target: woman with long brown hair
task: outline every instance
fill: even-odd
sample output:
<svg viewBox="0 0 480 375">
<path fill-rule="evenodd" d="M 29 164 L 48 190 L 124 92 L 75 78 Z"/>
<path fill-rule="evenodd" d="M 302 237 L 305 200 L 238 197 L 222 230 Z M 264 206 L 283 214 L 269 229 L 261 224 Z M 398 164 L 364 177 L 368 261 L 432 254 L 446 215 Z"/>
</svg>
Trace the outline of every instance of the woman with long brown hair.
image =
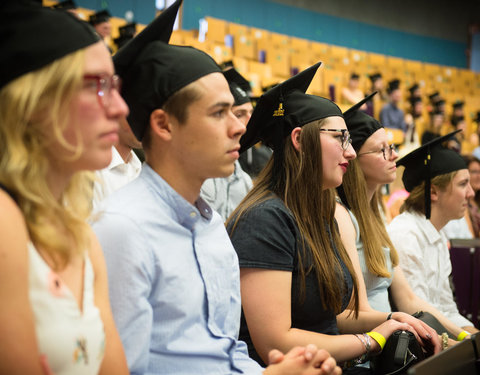
<svg viewBox="0 0 480 375">
<path fill-rule="evenodd" d="M 255 186 L 227 221 L 227 227 L 240 261 L 243 315 L 240 336 L 249 346 L 251 356 L 259 361 L 265 361 L 269 350 L 274 347 L 286 350 L 303 343 L 312 343 L 328 350 L 339 363 L 380 352 L 384 339 L 398 329 L 408 329 L 427 339 L 428 332 L 415 321 L 415 329 L 408 324 L 386 319 L 388 315 L 359 312 L 357 285 L 352 264 L 341 242 L 334 219 L 335 201 L 333 188 L 339 185 L 350 161 L 355 157 L 342 113 L 336 104 L 325 98 L 304 94 L 319 65 L 319 63 L 265 93 L 258 102 L 241 143 L 243 151 L 260 140 L 273 149 L 273 156 L 258 178 Z M 357 335 L 338 335 L 344 333 L 369 332 Z"/>
</svg>

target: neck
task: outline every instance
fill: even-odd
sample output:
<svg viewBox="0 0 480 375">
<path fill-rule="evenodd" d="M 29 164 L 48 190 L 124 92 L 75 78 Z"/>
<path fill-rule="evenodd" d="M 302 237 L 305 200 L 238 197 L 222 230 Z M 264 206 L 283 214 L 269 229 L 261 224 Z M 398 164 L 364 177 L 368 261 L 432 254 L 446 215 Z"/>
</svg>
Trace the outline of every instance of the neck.
<svg viewBox="0 0 480 375">
<path fill-rule="evenodd" d="M 129 146 L 123 143 L 119 142 L 115 147 L 117 151 L 122 158 L 125 163 L 127 163 L 129 162 L 131 158 L 131 154 L 132 148 Z"/>
<path fill-rule="evenodd" d="M 178 168 L 175 163 L 167 158 L 163 160 L 153 157 L 149 157 L 146 152 L 146 163 L 171 186 L 176 192 L 193 205 L 200 195 L 200 190 L 204 180 L 195 181 L 192 176 L 185 172 L 182 168 Z"/>
<path fill-rule="evenodd" d="M 450 221 L 449 219 L 445 217 L 445 215 L 438 211 L 434 205 L 433 206 L 432 204 L 430 221 L 435 228 L 439 231 Z"/>
<path fill-rule="evenodd" d="M 55 199 L 59 200 L 61 196 L 66 188 L 72 176 L 72 173 L 67 173 L 59 166 L 55 166 L 51 165 L 46 177 L 47 183 L 51 192 Z"/>
<path fill-rule="evenodd" d="M 367 196 L 369 203 L 372 199 L 374 194 L 378 188 L 378 185 L 376 184 L 369 184 L 367 181 L 366 188 L 367 192 Z"/>
</svg>

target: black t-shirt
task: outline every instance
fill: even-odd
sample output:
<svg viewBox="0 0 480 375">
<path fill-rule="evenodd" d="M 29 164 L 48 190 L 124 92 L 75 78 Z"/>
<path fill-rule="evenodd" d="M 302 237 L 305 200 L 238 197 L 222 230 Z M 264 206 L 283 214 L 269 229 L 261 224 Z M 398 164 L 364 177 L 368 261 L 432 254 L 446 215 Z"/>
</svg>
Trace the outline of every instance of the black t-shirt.
<svg viewBox="0 0 480 375">
<path fill-rule="evenodd" d="M 339 334 L 336 322 L 336 314 L 330 309 L 325 310 L 322 306 L 318 284 L 315 271 L 308 273 L 305 278 L 306 289 L 304 298 L 300 299 L 300 278 L 298 267 L 297 255 L 301 248 L 300 234 L 293 215 L 279 198 L 272 198 L 252 208 L 239 220 L 231 237 L 233 245 L 238 255 L 240 267 L 245 268 L 258 268 L 288 271 L 292 272 L 291 314 L 292 328 L 300 329 L 327 334 Z M 242 318 L 239 338 L 247 343 L 250 356 L 264 365 L 253 346 L 244 317 L 242 312 Z M 347 288 L 343 300 L 342 310 L 347 307 L 352 293 L 352 277 L 336 253 L 342 267 L 343 273 L 343 280 Z M 307 270 L 311 264 L 311 260 L 304 256 L 303 267 Z M 230 234 L 230 225 L 227 229 Z"/>
</svg>

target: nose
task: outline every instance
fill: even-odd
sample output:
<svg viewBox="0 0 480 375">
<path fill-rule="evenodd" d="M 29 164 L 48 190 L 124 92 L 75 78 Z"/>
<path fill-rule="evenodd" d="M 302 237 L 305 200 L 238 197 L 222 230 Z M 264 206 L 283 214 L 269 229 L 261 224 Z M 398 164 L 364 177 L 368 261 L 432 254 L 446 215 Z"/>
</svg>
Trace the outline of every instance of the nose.
<svg viewBox="0 0 480 375">
<path fill-rule="evenodd" d="M 470 183 L 468 184 L 467 193 L 467 198 L 472 198 L 475 194 L 473 189 Z"/>
<path fill-rule="evenodd" d="M 349 144 L 346 150 L 343 151 L 343 155 L 347 160 L 351 160 L 355 159 L 357 155 L 352 145 L 350 144 Z"/>
<path fill-rule="evenodd" d="M 228 134 L 230 138 L 240 138 L 246 131 L 246 125 L 241 122 L 233 113 L 231 110 L 228 115 L 229 117 Z"/>
<path fill-rule="evenodd" d="M 398 159 L 398 154 L 395 148 L 393 148 L 391 152 L 391 155 L 390 160 L 392 161 L 396 161 L 394 160 Z"/>
<path fill-rule="evenodd" d="M 128 106 L 121 96 L 117 90 L 113 89 L 110 94 L 111 96 L 109 104 L 106 112 L 108 117 L 113 118 L 125 117 L 129 114 L 129 110 Z"/>
</svg>

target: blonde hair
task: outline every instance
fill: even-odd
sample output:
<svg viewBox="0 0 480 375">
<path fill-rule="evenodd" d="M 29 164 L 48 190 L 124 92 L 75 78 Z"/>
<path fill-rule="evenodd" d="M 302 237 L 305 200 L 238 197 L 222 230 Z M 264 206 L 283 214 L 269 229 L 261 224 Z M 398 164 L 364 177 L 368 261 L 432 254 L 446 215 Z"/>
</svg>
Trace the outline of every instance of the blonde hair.
<svg viewBox="0 0 480 375">
<path fill-rule="evenodd" d="M 335 204 L 334 193 L 332 189 L 323 190 L 322 184 L 323 176 L 321 143 L 319 133 L 324 121 L 320 120 L 304 125 L 300 134 L 301 152 L 296 151 L 289 136 L 284 145 L 284 181 L 273 181 L 275 152 L 265 168 L 260 174 L 254 187 L 227 220 L 227 226 L 232 222 L 231 233 L 235 230 L 236 223 L 253 207 L 270 198 L 274 195 L 281 199 L 293 215 L 302 238 L 301 248 L 298 254 L 298 267 L 301 285 L 300 292 L 301 297 L 305 297 L 305 275 L 311 272 L 315 272 L 324 308 L 330 308 L 337 313 L 341 312 L 342 302 L 342 297 L 346 292 L 345 285 L 339 281 L 339 277 L 342 273 L 340 262 L 335 254 L 334 243 L 340 258 L 345 264 L 353 280 L 353 310 L 356 317 L 358 313 L 358 301 L 357 282 L 351 261 L 342 244 L 334 218 Z M 303 259 L 312 259 L 312 264 L 306 271 L 303 265 Z"/>
<path fill-rule="evenodd" d="M 413 211 L 421 214 L 425 214 L 425 182 L 423 181 L 419 185 L 412 189 L 412 190 L 400 208 L 400 212 L 409 211 Z M 433 177 L 431 180 L 431 185 L 434 185 L 444 192 L 454 178 L 458 171 L 448 173 Z"/>
<path fill-rule="evenodd" d="M 90 245 L 90 230 L 86 221 L 90 213 L 91 205 L 93 176 L 92 172 L 79 172 L 74 175 L 58 201 L 53 195 L 47 183 L 47 175 L 50 167 L 48 153 L 52 153 L 51 146 L 52 138 L 74 155 L 68 158 L 74 160 L 79 158 L 83 150 L 80 134 L 76 131 L 80 146 L 74 146 L 64 138 L 63 133 L 71 117 L 69 110 L 71 101 L 82 85 L 82 74 L 85 62 L 85 53 L 83 49 L 59 59 L 36 71 L 28 73 L 14 80 L 0 90 L 0 183 L 4 185 L 13 196 L 24 216 L 31 241 L 49 255 L 54 263 L 55 268 L 60 269 L 68 263 L 73 253 L 85 251 Z"/>
<path fill-rule="evenodd" d="M 390 250 L 390 257 L 393 267 L 397 266 L 399 262 L 398 254 L 386 230 L 385 225 L 380 209 L 381 193 L 377 190 L 370 201 L 368 199 L 366 185 L 366 179 L 357 159 L 350 161 L 347 171 L 344 176 L 342 185 L 347 201 L 348 205 L 358 222 L 360 233 L 360 238 L 363 244 L 366 264 L 368 269 L 371 273 L 380 277 L 391 277 L 390 272 L 388 270 L 383 247 L 388 247 Z"/>
</svg>

